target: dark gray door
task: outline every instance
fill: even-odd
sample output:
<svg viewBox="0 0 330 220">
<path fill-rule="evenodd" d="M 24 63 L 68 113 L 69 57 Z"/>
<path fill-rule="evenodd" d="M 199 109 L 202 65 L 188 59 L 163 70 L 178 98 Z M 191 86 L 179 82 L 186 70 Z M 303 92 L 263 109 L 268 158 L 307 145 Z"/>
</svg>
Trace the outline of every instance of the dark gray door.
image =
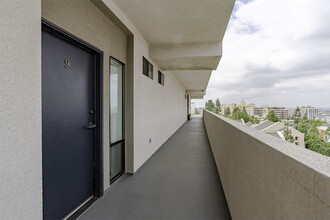
<svg viewBox="0 0 330 220">
<path fill-rule="evenodd" d="M 43 167 L 43 215 L 44 219 L 60 219 L 66 216 L 79 206 L 90 199 L 94 194 L 94 124 L 95 120 L 94 115 L 94 92 L 93 88 L 94 70 L 94 56 L 89 52 L 44 30 L 42 33 L 42 145 Z"/>
</svg>

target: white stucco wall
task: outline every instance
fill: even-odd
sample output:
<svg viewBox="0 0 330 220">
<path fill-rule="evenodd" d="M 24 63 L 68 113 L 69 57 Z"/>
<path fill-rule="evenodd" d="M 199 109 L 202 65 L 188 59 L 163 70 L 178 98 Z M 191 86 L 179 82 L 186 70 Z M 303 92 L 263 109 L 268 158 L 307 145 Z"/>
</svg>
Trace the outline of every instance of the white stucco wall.
<svg viewBox="0 0 330 220">
<path fill-rule="evenodd" d="M 41 134 L 41 27 L 40 18 L 41 4 L 40 0 L 29 1 L 21 0 L 7 0 L 1 1 L 0 12 L 0 95 L 0 168 L 0 219 L 42 219 L 42 165 Z"/>
<path fill-rule="evenodd" d="M 112 0 L 101 0 L 120 21 L 118 26 L 123 26 L 134 35 L 134 46 L 133 50 L 134 56 L 133 62 L 134 80 L 134 110 L 133 114 L 134 122 L 133 152 L 134 150 L 133 166 L 129 172 L 135 172 L 186 120 L 187 114 L 187 100 L 184 99 L 185 89 L 176 77 L 170 72 L 163 72 L 165 76 L 165 86 L 158 85 L 158 68 L 155 64 L 149 57 L 149 46 L 141 34 L 129 19 L 121 11 Z M 142 74 L 142 56 L 146 57 L 154 66 L 154 79 L 152 80 Z M 151 143 L 148 142 L 151 137 Z"/>
<path fill-rule="evenodd" d="M 185 89 L 175 76 L 170 72 L 163 72 L 165 80 L 164 87 L 158 83 L 158 72 L 159 68 L 149 58 L 149 46 L 142 40 L 136 37 L 134 43 L 134 58 L 135 62 L 134 69 L 134 173 L 168 138 L 186 121 L 186 108 Z M 154 66 L 154 76 L 153 80 L 142 74 L 142 56 L 146 57 Z M 148 142 L 151 137 L 151 143 Z"/>
</svg>

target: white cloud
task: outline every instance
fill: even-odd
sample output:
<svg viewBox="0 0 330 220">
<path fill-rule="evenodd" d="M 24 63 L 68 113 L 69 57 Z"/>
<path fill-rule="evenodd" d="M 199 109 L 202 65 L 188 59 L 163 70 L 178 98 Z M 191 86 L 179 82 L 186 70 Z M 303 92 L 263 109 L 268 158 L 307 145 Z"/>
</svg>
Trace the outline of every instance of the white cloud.
<svg viewBox="0 0 330 220">
<path fill-rule="evenodd" d="M 308 104 L 320 107 L 330 107 L 330 2 L 326 0 L 256 0 L 247 2 L 237 1 L 223 43 L 223 56 L 218 68 L 212 75 L 209 84 L 204 100 L 196 100 L 197 105 L 204 106 L 205 100 L 220 98 L 221 103 L 236 103 L 242 99 L 259 104 L 280 105 L 289 107 Z"/>
</svg>

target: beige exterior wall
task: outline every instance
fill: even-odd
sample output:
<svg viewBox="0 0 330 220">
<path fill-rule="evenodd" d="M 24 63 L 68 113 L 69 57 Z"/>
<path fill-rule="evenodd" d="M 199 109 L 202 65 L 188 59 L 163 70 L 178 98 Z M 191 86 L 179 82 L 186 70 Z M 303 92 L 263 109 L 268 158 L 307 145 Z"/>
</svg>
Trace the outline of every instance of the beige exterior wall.
<svg viewBox="0 0 330 220">
<path fill-rule="evenodd" d="M 328 126 L 321 126 L 319 127 L 318 128 L 318 132 L 319 130 L 322 139 L 326 142 L 328 142 L 329 136 L 328 137 L 327 132 Z"/>
<path fill-rule="evenodd" d="M 236 106 L 236 104 L 222 104 L 221 107 L 221 114 L 225 114 L 224 113 L 227 108 L 229 108 L 231 114 L 232 114 L 234 109 Z"/>
<path fill-rule="evenodd" d="M 288 114 L 288 115 L 290 119 L 293 118 L 295 110 L 293 109 L 289 109 Z"/>
<path fill-rule="evenodd" d="M 204 122 L 212 150 L 221 180 L 232 218 L 235 219 L 330 219 L 330 214 L 329 210 L 330 204 L 330 175 L 329 158 L 325 156 L 301 147 L 297 147 L 292 144 L 257 130 L 248 127 L 240 123 L 212 113 L 204 111 Z"/>
<path fill-rule="evenodd" d="M 254 116 L 254 112 L 255 104 L 246 104 L 246 103 L 242 101 L 239 105 L 233 104 L 222 104 L 220 108 L 221 108 L 221 114 L 224 114 L 225 109 L 229 108 L 231 113 L 232 113 L 235 107 L 237 107 L 241 109 L 242 111 L 244 107 L 248 115 L 253 116 Z"/>
<path fill-rule="evenodd" d="M 297 130 L 293 128 L 290 128 L 291 132 L 292 137 L 293 135 L 294 140 L 294 144 L 298 146 L 303 147 L 305 148 L 304 133 L 300 132 Z"/>
<path fill-rule="evenodd" d="M 0 118 L 1 123 L 0 130 L 0 219 L 42 219 L 42 161 L 41 138 L 41 25 L 40 20 L 41 2 L 37 0 L 32 1 L 18 0 L 13 1 L 9 0 L 1 1 L 0 12 L 0 68 L 0 107 L 1 105 Z"/>
</svg>

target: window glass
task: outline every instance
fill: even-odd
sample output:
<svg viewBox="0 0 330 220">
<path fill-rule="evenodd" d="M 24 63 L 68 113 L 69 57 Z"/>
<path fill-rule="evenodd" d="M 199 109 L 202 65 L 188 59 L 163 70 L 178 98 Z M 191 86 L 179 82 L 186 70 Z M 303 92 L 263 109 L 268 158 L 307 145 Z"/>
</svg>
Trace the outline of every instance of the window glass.
<svg viewBox="0 0 330 220">
<path fill-rule="evenodd" d="M 148 62 L 143 56 L 143 74 L 147 76 L 148 76 Z"/>
<path fill-rule="evenodd" d="M 143 59 L 143 74 L 147 76 L 152 79 L 153 79 L 153 66 L 144 56 Z"/>
<path fill-rule="evenodd" d="M 148 67 L 149 75 L 148 73 L 149 78 L 153 79 L 153 66 L 149 61 L 149 69 Z"/>
<path fill-rule="evenodd" d="M 159 71 L 158 72 L 158 83 L 162 85 L 164 85 L 164 74 Z"/>
<path fill-rule="evenodd" d="M 111 58 L 110 80 L 110 137 L 111 143 L 113 143 L 123 138 L 123 83 L 123 65 L 116 61 L 112 59 Z"/>
</svg>

